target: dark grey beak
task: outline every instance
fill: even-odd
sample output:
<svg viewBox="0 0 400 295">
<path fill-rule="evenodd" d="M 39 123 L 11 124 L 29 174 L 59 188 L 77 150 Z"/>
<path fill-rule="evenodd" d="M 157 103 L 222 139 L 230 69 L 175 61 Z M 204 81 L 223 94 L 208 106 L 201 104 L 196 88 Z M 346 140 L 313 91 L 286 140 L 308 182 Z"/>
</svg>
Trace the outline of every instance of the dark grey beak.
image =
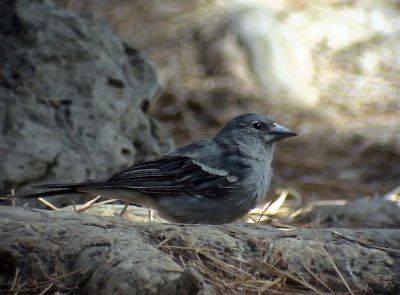
<svg viewBox="0 0 400 295">
<path fill-rule="evenodd" d="M 297 134 L 289 129 L 275 123 L 271 129 L 268 133 L 268 137 L 274 141 L 277 141 L 285 138 L 288 137 L 296 136 Z"/>
</svg>

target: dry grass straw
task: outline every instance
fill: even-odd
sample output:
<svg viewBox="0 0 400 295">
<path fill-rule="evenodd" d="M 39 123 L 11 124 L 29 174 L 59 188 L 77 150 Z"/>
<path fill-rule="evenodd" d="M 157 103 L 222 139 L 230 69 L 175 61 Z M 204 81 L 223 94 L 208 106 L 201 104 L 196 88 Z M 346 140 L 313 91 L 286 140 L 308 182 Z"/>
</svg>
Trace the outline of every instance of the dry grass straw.
<svg viewBox="0 0 400 295">
<path fill-rule="evenodd" d="M 68 273 L 67 274 L 47 276 L 48 279 L 40 282 L 34 280 L 30 278 L 25 274 L 21 274 L 20 270 L 17 268 L 13 279 L 9 287 L 5 289 L 0 290 L 0 294 L 26 295 L 31 294 L 58 294 L 55 292 L 60 292 L 66 294 L 73 294 L 77 292 L 79 287 L 75 286 L 71 287 L 66 283 L 66 279 L 72 276 L 81 274 L 84 271 L 79 270 Z"/>
<path fill-rule="evenodd" d="M 316 241 L 318 245 L 322 251 L 326 256 L 332 265 L 335 271 L 336 272 L 351 295 L 355 295 L 354 294 L 347 282 L 342 274 L 334 261 L 333 257 L 328 253 L 324 247 L 320 242 L 315 232 L 315 230 L 316 229 L 312 228 L 314 235 Z"/>
<path fill-rule="evenodd" d="M 290 219 L 294 218 L 298 213 L 303 204 L 303 199 L 300 193 L 293 190 L 286 190 L 277 190 L 277 195 L 274 201 L 266 203 L 263 207 L 254 209 L 247 214 L 248 218 L 247 222 L 252 223 L 263 223 L 267 222 L 271 224 L 271 218 L 279 219 L 283 218 Z M 274 225 L 276 225 L 274 221 Z M 290 226 L 287 227 L 291 228 Z"/>
<path fill-rule="evenodd" d="M 96 197 L 83 204 L 79 206 L 77 206 L 73 202 L 74 211 L 77 213 L 81 213 L 86 211 L 91 208 L 102 205 L 117 201 L 117 199 L 108 199 L 100 202 L 96 202 L 102 197 L 100 196 L 96 196 Z M 47 200 L 42 198 L 38 198 L 39 201 L 51 209 L 55 211 L 61 211 L 63 210 L 59 208 Z M 127 206 L 127 204 L 123 209 L 119 216 L 121 216 L 125 213 Z"/>
<path fill-rule="evenodd" d="M 396 255 L 400 256 L 400 250 L 398 249 L 383 247 L 376 245 L 374 245 L 366 241 L 367 240 L 356 239 L 352 237 L 348 236 L 345 235 L 336 231 L 333 231 L 332 234 L 334 236 L 351 242 L 356 243 L 364 247 L 376 249 L 387 252 L 388 253 L 392 255 Z"/>
<path fill-rule="evenodd" d="M 198 270 L 209 284 L 213 285 L 218 294 L 336 294 L 333 290 L 315 274 L 309 269 L 306 270 L 314 277 L 315 285 L 312 284 L 300 274 L 292 273 L 286 270 L 287 264 L 282 257 L 276 257 L 272 263 L 263 249 L 267 248 L 263 243 L 255 242 L 260 252 L 250 260 L 246 260 L 235 256 L 229 253 L 209 248 L 206 246 L 194 246 L 175 235 L 162 240 L 158 245 L 159 249 L 171 256 L 174 260 L 184 268 L 191 266 Z"/>
</svg>

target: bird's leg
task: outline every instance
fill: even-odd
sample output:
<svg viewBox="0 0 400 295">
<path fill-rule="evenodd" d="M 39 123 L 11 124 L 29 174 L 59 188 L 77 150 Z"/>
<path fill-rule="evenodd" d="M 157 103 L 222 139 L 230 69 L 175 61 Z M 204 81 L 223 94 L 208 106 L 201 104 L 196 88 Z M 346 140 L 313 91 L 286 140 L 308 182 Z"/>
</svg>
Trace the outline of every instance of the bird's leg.
<svg viewBox="0 0 400 295">
<path fill-rule="evenodd" d="M 120 217 L 122 217 L 125 213 L 129 205 L 129 203 L 125 203 L 125 204 L 123 208 L 119 214 Z"/>
<path fill-rule="evenodd" d="M 154 210 L 150 209 L 149 208 L 148 214 L 149 222 L 153 222 L 154 220 Z"/>
</svg>

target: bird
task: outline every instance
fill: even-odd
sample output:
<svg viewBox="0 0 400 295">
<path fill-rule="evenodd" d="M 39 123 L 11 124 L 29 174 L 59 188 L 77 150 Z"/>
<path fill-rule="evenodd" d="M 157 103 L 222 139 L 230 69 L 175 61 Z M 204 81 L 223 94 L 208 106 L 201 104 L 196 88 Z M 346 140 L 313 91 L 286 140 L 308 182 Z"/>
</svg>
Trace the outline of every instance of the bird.
<svg viewBox="0 0 400 295">
<path fill-rule="evenodd" d="M 13 196 L 17 198 L 29 198 L 82 193 L 113 199 L 118 199 L 128 203 L 143 206 L 157 211 L 159 216 L 171 222 L 194 224 L 220 224 L 231 223 L 242 217 L 265 200 L 272 176 L 272 164 L 275 142 L 298 134 L 285 127 L 276 123 L 270 116 L 260 113 L 245 113 L 234 118 L 226 123 L 212 138 L 200 140 L 177 148 L 156 159 L 136 164 L 111 176 L 105 180 L 90 181 L 75 183 L 48 184 L 33 186 L 33 188 L 42 189 L 42 192 Z"/>
</svg>

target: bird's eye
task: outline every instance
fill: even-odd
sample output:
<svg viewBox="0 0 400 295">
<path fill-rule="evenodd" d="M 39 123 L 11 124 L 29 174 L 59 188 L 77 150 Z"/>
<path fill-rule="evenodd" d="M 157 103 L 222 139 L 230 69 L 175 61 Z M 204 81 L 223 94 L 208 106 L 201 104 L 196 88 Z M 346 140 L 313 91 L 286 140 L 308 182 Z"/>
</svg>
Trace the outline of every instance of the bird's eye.
<svg viewBox="0 0 400 295">
<path fill-rule="evenodd" d="M 256 121 L 252 123 L 252 127 L 257 130 L 260 130 L 262 128 L 262 124 L 260 122 Z"/>
</svg>

